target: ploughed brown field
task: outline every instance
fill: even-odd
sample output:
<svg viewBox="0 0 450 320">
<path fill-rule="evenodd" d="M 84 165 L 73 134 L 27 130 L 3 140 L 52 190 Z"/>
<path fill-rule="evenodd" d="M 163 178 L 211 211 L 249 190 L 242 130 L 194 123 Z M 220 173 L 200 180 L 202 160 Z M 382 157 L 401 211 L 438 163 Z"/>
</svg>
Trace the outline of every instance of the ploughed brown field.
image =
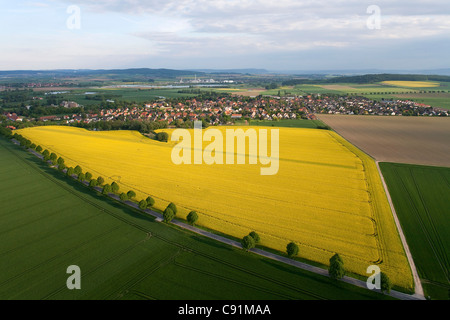
<svg viewBox="0 0 450 320">
<path fill-rule="evenodd" d="M 384 162 L 393 162 L 450 167 L 450 118 L 436 117 L 370 116 L 344 115 L 317 115 L 319 119 L 323 121 L 344 138 L 377 160 Z"/>
</svg>

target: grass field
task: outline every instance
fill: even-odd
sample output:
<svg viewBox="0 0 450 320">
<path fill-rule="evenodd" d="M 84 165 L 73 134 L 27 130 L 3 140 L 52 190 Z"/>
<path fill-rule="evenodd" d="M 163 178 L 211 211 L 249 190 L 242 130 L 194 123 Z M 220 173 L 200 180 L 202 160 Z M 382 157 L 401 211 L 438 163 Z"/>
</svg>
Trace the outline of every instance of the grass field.
<svg viewBox="0 0 450 320">
<path fill-rule="evenodd" d="M 68 166 L 80 165 L 84 170 L 105 177 L 108 184 L 116 180 L 124 191 L 135 190 L 139 199 L 152 195 L 156 200 L 156 207 L 163 210 L 170 201 L 179 206 L 179 217 L 184 218 L 192 210 L 196 210 L 200 217 L 198 224 L 238 238 L 242 237 L 254 230 L 261 235 L 261 245 L 284 252 L 287 244 L 293 240 L 300 246 L 300 257 L 326 265 L 333 253 L 339 253 L 346 262 L 346 268 L 350 271 L 364 276 L 369 265 L 380 264 L 395 284 L 408 289 L 412 288 L 411 274 L 374 161 L 333 132 L 326 130 L 280 128 L 280 162 L 278 175 L 270 176 L 260 176 L 260 166 L 247 164 L 243 165 L 174 165 L 171 160 L 171 152 L 176 142 L 161 143 L 148 139 L 136 132 L 123 131 L 115 132 L 90 132 L 79 128 L 63 127 L 36 127 L 22 130 L 18 132 L 36 143 L 64 157 Z"/>
<path fill-rule="evenodd" d="M 302 128 L 312 128 L 312 129 L 320 127 L 325 127 L 326 125 L 322 122 L 319 120 L 313 120 L 293 119 L 286 119 L 278 121 L 260 120 L 251 120 L 250 123 L 251 126 L 264 126 L 271 127 L 269 126 L 278 127 Z"/>
<path fill-rule="evenodd" d="M 440 93 L 426 93 L 404 94 L 397 94 L 391 97 L 395 99 L 405 100 L 409 100 L 424 104 L 429 105 L 433 107 L 446 109 L 450 110 L 450 92 L 442 92 Z"/>
<path fill-rule="evenodd" d="M 102 100 L 95 100 L 87 99 L 88 95 L 84 94 L 87 92 L 94 92 L 95 95 L 104 96 L 106 100 L 134 101 L 138 103 L 143 103 L 164 97 L 165 98 L 194 97 L 197 94 L 182 93 L 178 93 L 179 89 L 157 89 L 159 88 L 151 89 L 125 88 L 113 88 L 107 89 L 93 88 L 89 88 L 84 90 L 74 90 L 67 93 L 61 94 L 65 99 L 79 103 L 79 104 L 87 106 L 100 104 Z"/>
<path fill-rule="evenodd" d="M 425 295 L 433 298 L 446 300 L 450 298 L 450 221 L 449 217 L 450 209 L 450 168 L 422 166 L 390 163 L 380 163 L 381 168 L 409 246 L 425 291 Z"/>
<path fill-rule="evenodd" d="M 151 218 L 97 194 L 46 165 L 35 157 L 0 137 L 0 190 L 2 204 L 0 208 L 0 299 L 32 300 L 49 299 L 165 299 L 176 300 L 219 299 L 223 300 L 244 299 L 254 300 L 290 299 L 389 299 L 389 297 L 320 276 L 239 250 L 208 239 L 155 222 Z M 65 283 L 69 275 L 65 272 L 69 265 L 78 265 L 81 270 L 81 290 L 68 290 Z"/>
</svg>

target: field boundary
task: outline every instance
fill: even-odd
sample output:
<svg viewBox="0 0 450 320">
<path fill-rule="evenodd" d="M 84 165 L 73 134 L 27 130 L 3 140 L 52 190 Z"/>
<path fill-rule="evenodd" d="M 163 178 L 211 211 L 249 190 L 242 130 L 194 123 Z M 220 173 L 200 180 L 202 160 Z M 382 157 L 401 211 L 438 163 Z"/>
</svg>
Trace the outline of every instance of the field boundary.
<svg viewBox="0 0 450 320">
<path fill-rule="evenodd" d="M 386 183 L 383 175 L 379 166 L 379 161 L 375 161 L 377 169 L 379 174 L 391 209 L 396 226 L 410 266 L 414 281 L 415 293 L 417 295 L 424 296 L 424 293 L 420 278 L 419 276 L 408 245 L 405 237 L 399 220 L 394 206 Z"/>
<path fill-rule="evenodd" d="M 300 269 L 304 270 L 327 277 L 329 277 L 328 270 L 295 260 L 262 250 L 257 248 L 249 249 L 250 252 L 263 257 L 296 267 Z M 226 238 L 190 225 L 175 219 L 169 224 L 172 224 L 183 229 L 234 247 L 242 249 L 242 246 L 240 242 Z M 113 199 L 134 209 L 152 216 L 159 222 L 163 222 L 163 217 L 161 213 L 149 209 L 141 210 L 137 204 L 131 201 L 121 201 L 118 195 L 110 193 L 108 197 Z M 413 295 L 393 290 L 388 295 L 395 298 L 403 300 L 425 300 L 424 296 L 416 293 Z M 363 288 L 368 290 L 366 282 L 349 276 L 344 276 L 340 281 Z M 28 147 L 27 151 L 42 160 L 44 159 L 39 153 L 29 148 Z M 94 190 L 98 192 L 102 192 L 101 187 L 95 187 Z M 20 144 L 17 140 L 12 139 L 13 143 L 20 146 Z M 81 182 L 86 186 L 89 184 L 86 182 Z M 372 291 L 381 292 L 378 290 L 374 290 Z"/>
</svg>

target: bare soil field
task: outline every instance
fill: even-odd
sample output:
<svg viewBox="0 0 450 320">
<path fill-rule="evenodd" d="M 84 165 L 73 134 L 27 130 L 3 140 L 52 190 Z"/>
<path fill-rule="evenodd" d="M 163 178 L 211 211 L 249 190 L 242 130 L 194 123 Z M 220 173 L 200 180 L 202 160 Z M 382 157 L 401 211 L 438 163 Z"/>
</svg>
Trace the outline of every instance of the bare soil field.
<svg viewBox="0 0 450 320">
<path fill-rule="evenodd" d="M 384 162 L 394 162 L 425 165 L 450 167 L 450 118 L 424 117 L 399 117 L 375 116 L 330 115 L 318 115 L 318 118 L 350 142 L 377 160 Z"/>
<path fill-rule="evenodd" d="M 356 89 L 350 86 L 346 85 L 341 85 L 338 84 L 334 85 L 322 85 L 319 87 L 326 89 L 340 91 L 356 90 Z"/>
<path fill-rule="evenodd" d="M 262 89 L 251 89 L 244 91 L 240 91 L 232 92 L 232 95 L 247 96 L 251 97 L 260 95 L 261 94 L 267 91 L 268 90 Z"/>
</svg>

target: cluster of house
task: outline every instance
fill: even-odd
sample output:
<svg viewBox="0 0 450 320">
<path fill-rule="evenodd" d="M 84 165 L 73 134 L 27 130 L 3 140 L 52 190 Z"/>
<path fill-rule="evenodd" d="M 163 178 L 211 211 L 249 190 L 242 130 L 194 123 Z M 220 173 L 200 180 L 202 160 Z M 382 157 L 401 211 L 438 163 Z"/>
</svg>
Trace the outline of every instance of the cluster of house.
<svg viewBox="0 0 450 320">
<path fill-rule="evenodd" d="M 397 116 L 405 115 L 428 116 L 449 116 L 448 110 L 433 107 L 429 105 L 407 100 L 383 100 L 377 101 L 362 97 L 346 97 L 332 98 L 324 97 L 307 104 L 308 108 L 315 113 L 362 115 L 374 115 Z"/>
<path fill-rule="evenodd" d="M 265 120 L 295 119 L 303 115 L 304 118 L 315 119 L 314 115 L 310 113 L 308 109 L 302 106 L 298 99 L 288 99 L 284 100 L 274 99 L 255 99 L 244 101 L 237 99 L 232 99 L 222 98 L 215 101 L 207 100 L 203 101 L 195 99 L 186 100 L 182 103 L 170 104 L 166 102 L 156 102 L 139 107 L 128 108 L 108 109 L 101 110 L 100 114 L 91 116 L 91 121 L 100 120 L 131 120 L 166 121 L 169 125 L 176 121 L 191 121 L 204 120 L 213 125 L 229 122 L 233 120 L 248 120 L 252 119 Z"/>
<path fill-rule="evenodd" d="M 24 87 L 31 88 L 46 88 L 70 86 L 74 85 L 73 84 L 72 82 L 51 82 L 47 83 L 35 82 L 25 83 Z"/>
<path fill-rule="evenodd" d="M 236 97 L 230 98 L 222 98 L 215 100 L 199 100 L 194 98 L 175 103 L 164 101 L 159 101 L 139 106 L 104 109 L 97 113 L 75 114 L 58 116 L 54 115 L 41 117 L 29 120 L 47 121 L 63 121 L 67 123 L 81 122 L 88 123 L 100 121 L 127 120 L 150 121 L 166 121 L 169 125 L 181 122 L 203 120 L 212 125 L 224 124 L 237 120 L 270 120 L 294 119 L 298 118 L 316 120 L 315 113 L 342 114 L 383 115 L 393 116 L 402 115 L 437 116 L 448 116 L 448 110 L 439 109 L 411 101 L 389 100 L 374 101 L 363 97 L 331 97 L 316 95 L 309 96 L 285 97 L 261 97 L 240 99 Z M 6 113 L 5 116 L 12 121 L 21 121 L 28 120 L 14 113 Z M 67 108 L 74 107 L 77 103 L 66 102 L 62 104 Z"/>
</svg>

